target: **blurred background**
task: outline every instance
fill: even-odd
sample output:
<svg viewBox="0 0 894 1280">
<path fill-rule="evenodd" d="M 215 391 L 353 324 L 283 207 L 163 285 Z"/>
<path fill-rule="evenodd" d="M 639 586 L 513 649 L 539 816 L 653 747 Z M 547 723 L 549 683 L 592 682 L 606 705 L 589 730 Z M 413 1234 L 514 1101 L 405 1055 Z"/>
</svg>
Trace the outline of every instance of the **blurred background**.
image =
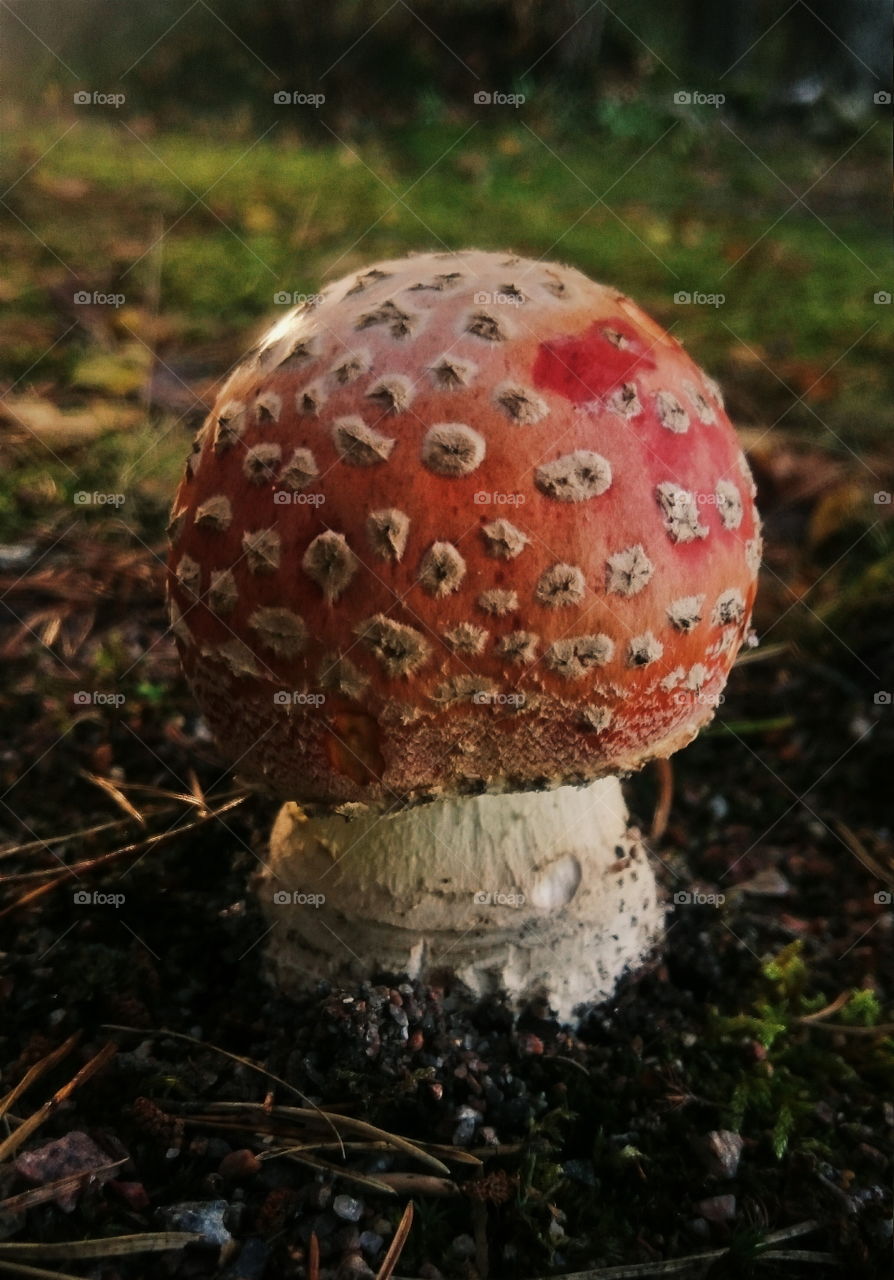
<svg viewBox="0 0 894 1280">
<path fill-rule="evenodd" d="M 630 293 L 676 334 L 723 385 L 760 482 L 769 545 L 757 626 L 767 639 L 809 641 L 831 675 L 819 694 L 845 694 L 871 718 L 892 681 L 878 666 L 891 655 L 881 617 L 891 589 L 892 270 L 890 253 L 891 7 L 876 0 L 782 4 L 736 0 L 718 12 L 702 0 L 669 5 L 503 0 L 433 3 L 272 0 L 250 7 L 233 0 L 160 0 L 134 7 L 103 0 L 11 0 L 0 8 L 4 65 L 0 449 L 0 538 L 5 544 L 7 655 L 16 656 L 47 640 L 76 652 L 87 635 L 81 601 L 36 598 L 29 568 L 37 555 L 44 575 L 85 538 L 105 568 L 138 554 L 149 592 L 157 589 L 165 514 L 186 443 L 227 370 L 284 303 L 373 259 L 412 250 L 474 245 L 563 260 Z M 164 688 L 177 677 L 166 638 L 128 676 L 143 679 L 164 655 Z M 123 495 L 120 501 L 74 501 L 93 492 Z"/>
<path fill-rule="evenodd" d="M 894 735 L 894 391 L 891 220 L 891 4 L 876 0 L 589 3 L 585 0 L 328 0 L 193 0 L 6 0 L 0 7 L 4 83 L 0 300 L 0 715 L 6 734 L 0 761 L 0 891 L 15 919 L 29 995 L 6 1031 L 17 1051 L 53 990 L 75 1018 L 190 1026 L 200 1016 L 223 1043 L 267 1053 L 234 1014 L 255 1000 L 258 925 L 249 906 L 226 915 L 262 847 L 270 815 L 256 797 L 224 821 L 203 825 L 235 793 L 180 676 L 162 605 L 167 510 L 191 439 L 228 370 L 286 303 L 373 260 L 417 249 L 487 247 L 566 262 L 634 296 L 719 380 L 757 478 L 767 540 L 755 625 L 761 644 L 740 659 L 716 722 L 670 767 L 631 780 L 630 805 L 671 875 L 713 890 L 761 881 L 744 916 L 681 919 L 670 946 L 669 978 L 697 996 L 675 1025 L 710 1040 L 692 1009 L 714 1003 L 736 1018 L 770 985 L 778 1024 L 793 1027 L 819 993 L 890 990 L 893 850 L 890 798 Z M 777 1072 L 748 1095 L 754 1142 L 769 1141 L 763 1185 L 781 1190 L 780 1151 L 817 1156 L 813 1102 L 830 1078 L 887 1081 L 894 1058 L 855 1036 L 831 1057 L 799 1052 L 794 1030 L 761 1051 Z M 100 912 L 72 922 L 67 864 L 128 876 L 135 928 L 155 958 Z M 754 1070 L 721 1047 L 691 1091 L 744 1099 Z M 632 1184 L 616 1180 L 618 1219 L 601 1223 L 612 1261 L 641 1256 L 623 1209 Z M 191 909 L 212 883 L 215 909 L 201 925 L 214 975 L 197 971 Z M 676 1240 L 677 1191 L 669 1178 L 667 1204 L 652 1199 L 638 1220 Z M 622 1100 L 588 1099 L 592 1125 L 627 1129 Z M 804 945 L 806 969 L 763 970 L 755 957 Z M 849 1262 L 875 1247 L 852 1215 Z M 554 1262 L 549 1238 L 530 1235 L 531 1266 Z M 181 990 L 184 964 L 195 982 L 175 1011 L 163 993 Z M 848 1105 L 878 1124 L 862 1083 Z M 62 934 L 49 975 L 33 960 Z M 869 1024 L 887 1016 L 866 1000 L 853 1017 Z M 135 975 L 123 997 L 113 990 L 125 967 Z M 148 860 L 147 833 L 168 833 Z M 795 1073 L 807 1094 L 785 1093 Z M 804 1217 L 815 1211 L 806 1181 Z"/>
</svg>

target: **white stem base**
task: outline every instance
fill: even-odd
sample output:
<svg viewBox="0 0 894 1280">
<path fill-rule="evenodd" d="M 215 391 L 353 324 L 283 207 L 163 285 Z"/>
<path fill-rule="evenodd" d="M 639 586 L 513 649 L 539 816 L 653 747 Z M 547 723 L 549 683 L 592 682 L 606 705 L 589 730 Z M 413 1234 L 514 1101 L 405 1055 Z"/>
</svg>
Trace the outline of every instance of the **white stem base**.
<svg viewBox="0 0 894 1280">
<path fill-rule="evenodd" d="M 565 1021 L 577 1005 L 608 1000 L 623 972 L 642 967 L 665 924 L 654 875 L 643 845 L 628 832 L 626 809 L 618 780 L 611 776 L 584 787 L 564 787 L 552 791 L 472 797 L 433 803 L 389 816 L 305 818 L 296 804 L 285 804 L 273 827 L 268 868 L 262 877 L 261 897 L 272 927 L 266 951 L 274 980 L 285 992 L 306 989 L 319 979 L 352 980 L 382 972 L 423 978 L 450 970 L 477 995 L 506 991 L 517 1006 L 543 996 Z"/>
</svg>

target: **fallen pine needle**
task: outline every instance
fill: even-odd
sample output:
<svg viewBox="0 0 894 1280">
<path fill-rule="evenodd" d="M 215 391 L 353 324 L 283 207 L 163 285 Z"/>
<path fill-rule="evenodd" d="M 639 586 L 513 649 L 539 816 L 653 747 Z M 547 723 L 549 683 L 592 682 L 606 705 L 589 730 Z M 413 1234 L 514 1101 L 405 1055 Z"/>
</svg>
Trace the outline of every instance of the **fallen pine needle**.
<svg viewBox="0 0 894 1280">
<path fill-rule="evenodd" d="M 81 1068 L 75 1076 L 14 1131 L 0 1145 L 0 1162 L 10 1157 L 78 1088 L 109 1063 L 117 1051 L 117 1047 L 114 1042 L 110 1042 Z"/>
<path fill-rule="evenodd" d="M 31 1189 L 0 1202 L 0 1215 L 17 1214 L 53 1199 L 58 1196 L 85 1186 L 92 1180 L 119 1167 L 127 1162 L 127 1156 L 94 1169 L 81 1171 Z M 0 1255 L 5 1246 L 0 1243 Z"/>
<path fill-rule="evenodd" d="M 64 1042 L 31 1067 L 19 1083 L 7 1094 L 0 1101 L 0 1119 L 18 1099 L 33 1083 L 65 1057 L 75 1045 L 79 1037 L 79 1033 L 75 1033 Z"/>
<path fill-rule="evenodd" d="M 102 1029 L 139 1035 L 144 1038 L 148 1035 L 164 1036 L 189 1043 L 216 1053 L 257 1072 L 295 1095 L 308 1104 L 311 1114 L 315 1113 L 321 1118 L 328 1122 L 336 1139 L 340 1143 L 340 1136 L 331 1119 L 327 1114 L 317 1107 L 298 1089 L 287 1081 L 271 1072 L 266 1068 L 250 1059 L 233 1053 L 213 1044 L 182 1033 L 163 1028 L 156 1031 L 148 1032 L 144 1029 L 105 1023 Z M 256 1104 L 232 1104 L 253 1108 Z M 271 1109 L 266 1108 L 261 1104 L 262 1109 L 268 1115 Z M 214 1104 L 213 1110 L 218 1105 L 226 1106 L 231 1104 Z M 297 1111 L 304 1111 L 304 1109 L 291 1109 Z"/>
<path fill-rule="evenodd" d="M 438 1172 L 449 1177 L 449 1169 L 437 1158 L 410 1140 L 389 1133 L 373 1125 L 355 1118 L 332 1114 L 317 1108 L 309 1109 L 275 1105 L 267 1114 L 281 1118 L 307 1120 L 324 1119 L 334 1128 L 334 1121 L 338 1121 L 346 1131 L 374 1139 L 381 1140 L 424 1163 Z M 208 1104 L 204 1115 L 220 1112 L 264 1110 L 262 1105 L 242 1102 L 216 1102 Z M 188 1113 L 182 1117 L 188 1121 Z"/>
<path fill-rule="evenodd" d="M 200 1234 L 189 1232 L 153 1232 L 130 1235 L 77 1241 L 53 1242 L 0 1243 L 0 1258 L 10 1258 L 34 1256 L 63 1260 L 75 1260 L 129 1255 L 178 1249 L 202 1239 Z"/>
<path fill-rule="evenodd" d="M 37 878 L 53 877 L 49 882 L 0 911 L 1 918 L 74 877 L 93 872 L 111 862 L 140 850 L 145 851 L 160 844 L 177 838 L 218 817 L 244 802 L 247 796 L 243 794 L 212 812 L 200 817 L 192 822 L 149 837 L 92 859 L 61 868 L 48 868 L 41 871 L 24 873 L 0 879 L 0 886 Z"/>
<path fill-rule="evenodd" d="M 385 1256 L 376 1275 L 376 1280 L 389 1280 L 400 1257 L 412 1226 L 414 1215 L 414 1207 L 411 1200 L 406 1206 L 400 1222 Z"/>
</svg>

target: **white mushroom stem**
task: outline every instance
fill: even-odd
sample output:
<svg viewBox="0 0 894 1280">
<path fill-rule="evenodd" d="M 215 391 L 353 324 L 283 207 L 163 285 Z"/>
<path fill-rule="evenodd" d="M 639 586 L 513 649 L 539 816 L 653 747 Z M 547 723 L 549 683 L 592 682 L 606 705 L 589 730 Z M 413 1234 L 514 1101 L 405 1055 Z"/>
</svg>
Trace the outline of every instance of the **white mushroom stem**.
<svg viewBox="0 0 894 1280">
<path fill-rule="evenodd" d="M 423 978 L 449 969 L 477 995 L 506 991 L 517 1006 L 543 996 L 564 1020 L 577 1006 L 610 998 L 622 973 L 642 967 L 664 926 L 655 877 L 643 844 L 627 828 L 627 811 L 617 778 L 605 778 L 585 787 L 446 800 L 387 816 L 306 818 L 296 804 L 283 806 L 272 831 L 269 866 L 262 878 L 262 900 L 271 924 L 267 957 L 279 988 L 295 993 L 322 979 L 348 981 L 380 972 Z"/>
</svg>

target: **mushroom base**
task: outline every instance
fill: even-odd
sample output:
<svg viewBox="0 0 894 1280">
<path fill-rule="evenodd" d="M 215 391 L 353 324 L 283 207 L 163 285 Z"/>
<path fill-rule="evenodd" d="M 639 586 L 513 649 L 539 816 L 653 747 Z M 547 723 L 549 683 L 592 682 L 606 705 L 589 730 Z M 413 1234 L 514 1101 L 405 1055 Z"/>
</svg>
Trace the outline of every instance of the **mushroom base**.
<svg viewBox="0 0 894 1280">
<path fill-rule="evenodd" d="M 444 800 L 387 816 L 305 818 L 297 804 L 285 804 L 274 823 L 267 870 L 261 875 L 261 897 L 271 928 L 266 950 L 271 976 L 280 988 L 294 994 L 319 980 L 350 981 L 382 973 L 428 979 L 449 970 L 477 996 L 506 992 L 516 1006 L 545 997 L 561 1018 L 570 1019 L 576 1007 L 609 999 L 623 973 L 643 966 L 663 930 L 664 918 L 653 871 L 643 844 L 627 826 L 627 812 L 618 780 L 610 776 L 584 787 L 563 787 L 552 791 Z"/>
</svg>

